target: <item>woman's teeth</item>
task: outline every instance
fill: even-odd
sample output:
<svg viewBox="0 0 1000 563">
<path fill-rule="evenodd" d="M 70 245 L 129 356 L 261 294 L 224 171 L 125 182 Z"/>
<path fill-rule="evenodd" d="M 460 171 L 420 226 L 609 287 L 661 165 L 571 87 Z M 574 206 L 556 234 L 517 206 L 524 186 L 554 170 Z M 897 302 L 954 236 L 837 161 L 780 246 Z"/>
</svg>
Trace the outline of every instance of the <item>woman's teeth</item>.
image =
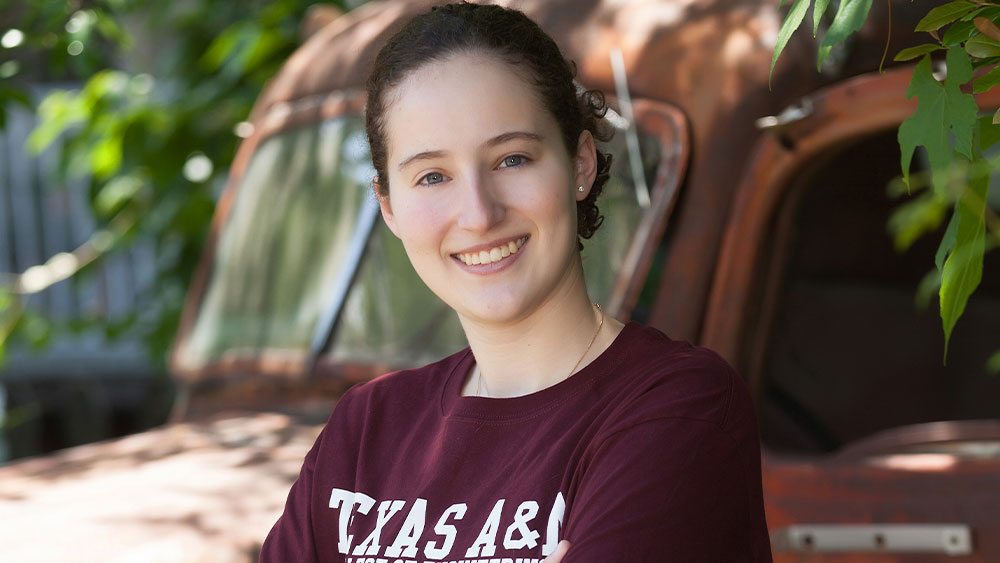
<svg viewBox="0 0 1000 563">
<path fill-rule="evenodd" d="M 527 237 L 522 238 L 491 249 L 478 252 L 456 254 L 458 258 L 468 265 L 483 265 L 498 261 L 518 252 L 521 247 L 526 241 Z"/>
</svg>

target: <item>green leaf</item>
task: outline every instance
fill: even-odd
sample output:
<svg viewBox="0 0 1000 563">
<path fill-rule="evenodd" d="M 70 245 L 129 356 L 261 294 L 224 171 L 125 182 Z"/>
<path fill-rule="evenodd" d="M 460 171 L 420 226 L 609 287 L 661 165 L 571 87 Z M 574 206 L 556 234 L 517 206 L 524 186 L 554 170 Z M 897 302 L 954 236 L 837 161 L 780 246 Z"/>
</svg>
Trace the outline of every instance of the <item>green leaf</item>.
<svg viewBox="0 0 1000 563">
<path fill-rule="evenodd" d="M 830 27 L 825 35 L 818 51 L 817 68 L 821 67 L 823 62 L 828 56 L 833 46 L 844 41 L 853 33 L 860 30 L 866 20 L 872 4 L 872 0 L 841 0 L 838 10 Z"/>
<path fill-rule="evenodd" d="M 915 28 L 915 31 L 932 31 L 937 30 L 944 26 L 957 20 L 971 11 L 979 7 L 972 2 L 964 0 L 957 0 L 930 10 L 924 18 L 919 21 Z"/>
<path fill-rule="evenodd" d="M 121 164 L 123 146 L 122 145 L 122 136 L 119 134 L 110 134 L 99 141 L 93 146 L 90 156 L 90 168 L 95 177 L 99 179 L 104 179 L 109 177 L 117 171 Z"/>
<path fill-rule="evenodd" d="M 941 39 L 941 43 L 947 46 L 952 46 L 966 41 L 978 32 L 975 26 L 971 21 L 967 22 L 959 22 L 950 26 Z"/>
<path fill-rule="evenodd" d="M 965 42 L 965 49 L 969 55 L 980 58 L 985 58 L 989 57 L 1000 56 L 1000 42 L 981 34 L 977 34 Z"/>
<path fill-rule="evenodd" d="M 243 57 L 244 69 L 253 69 L 258 67 L 280 50 L 283 45 L 283 40 L 279 33 L 272 30 L 262 30 L 260 34 L 256 39 L 251 47 L 247 49 Z"/>
<path fill-rule="evenodd" d="M 818 30 L 820 24 L 823 16 L 827 10 L 831 0 L 816 0 L 813 9 L 813 36 L 816 37 Z"/>
<path fill-rule="evenodd" d="M 950 337 L 955 324 L 962 314 L 969 298 L 978 286 L 981 280 L 985 247 L 985 220 L 986 198 L 989 186 L 989 178 L 982 175 L 970 179 L 968 187 L 964 189 L 955 206 L 955 213 L 958 217 L 955 245 L 944 264 L 942 271 L 942 283 L 940 293 L 941 316 L 945 335 L 945 361 Z"/>
<path fill-rule="evenodd" d="M 943 85 L 934 78 L 929 55 L 925 55 L 915 68 L 907 93 L 907 99 L 918 97 L 918 106 L 916 112 L 901 124 L 898 131 L 898 140 L 901 151 L 901 164 L 904 183 L 909 184 L 909 169 L 916 146 L 925 146 L 930 163 L 933 185 L 939 193 L 947 189 L 944 177 L 953 161 L 950 134 L 954 135 L 954 150 L 972 159 L 972 137 L 978 115 L 978 107 L 972 95 L 961 92 L 960 87 L 972 78 L 972 68 L 968 57 L 960 47 L 952 47 L 947 51 L 946 60 L 948 75 Z"/>
<path fill-rule="evenodd" d="M 810 0 L 796 0 L 789 12 L 786 16 L 779 31 L 771 63 L 769 74 L 769 89 L 770 87 L 770 82 L 776 62 L 781 53 L 787 44 L 793 32 L 800 26 L 809 7 Z"/>
<path fill-rule="evenodd" d="M 901 50 L 894 58 L 894 61 L 904 61 L 911 60 L 934 51 L 945 49 L 940 45 L 932 43 L 929 43 Z"/>
<path fill-rule="evenodd" d="M 8 100 L 19 104 L 26 109 L 33 109 L 32 103 L 28 95 L 24 92 L 15 88 L 5 87 L 0 87 L 0 102 L 5 104 Z"/>
<path fill-rule="evenodd" d="M 970 21 L 988 9 L 988 7 L 982 6 L 966 14 L 960 18 L 960 21 Z"/>
<path fill-rule="evenodd" d="M 943 269 L 945 260 L 949 253 L 954 249 L 957 231 L 958 221 L 958 215 L 953 212 L 948 226 L 937 251 L 935 257 L 935 266 L 939 272 Z"/>
<path fill-rule="evenodd" d="M 247 25 L 244 21 L 227 28 L 212 41 L 201 58 L 201 62 L 207 70 L 216 70 L 221 67 L 224 62 L 231 57 L 245 35 L 245 30 Z"/>
<path fill-rule="evenodd" d="M 984 116 L 979 118 L 977 124 L 979 128 L 978 130 L 979 148 L 980 152 L 985 152 L 990 149 L 993 145 L 1000 141 L 1000 128 L 992 123 L 992 116 Z"/>
<path fill-rule="evenodd" d="M 75 92 L 60 90 L 56 90 L 47 95 L 40 104 L 37 111 L 39 123 L 29 136 L 26 143 L 31 151 L 38 153 L 47 147 L 67 129 L 86 121 L 88 112 L 80 96 Z"/>
<path fill-rule="evenodd" d="M 121 175 L 113 178 L 100 189 L 94 202 L 94 208 L 101 217 L 110 217 L 138 194 L 145 184 L 141 179 L 131 175 Z"/>
<path fill-rule="evenodd" d="M 1000 373 L 1000 350 L 991 355 L 987 362 L 987 368 L 988 372 L 995 375 Z"/>
<path fill-rule="evenodd" d="M 918 310 L 925 311 L 929 308 L 932 299 L 939 293 L 941 281 L 941 272 L 933 268 L 923 277 L 919 283 L 915 294 L 914 303 Z"/>
<path fill-rule="evenodd" d="M 985 74 L 975 79 L 973 83 L 973 93 L 981 93 L 987 91 L 1000 82 L 1000 66 L 997 66 Z"/>
<path fill-rule="evenodd" d="M 126 50 L 131 49 L 134 43 L 134 39 L 122 25 L 113 17 L 101 11 L 97 11 L 95 24 L 98 30 L 106 37 L 117 43 L 122 49 Z"/>
<path fill-rule="evenodd" d="M 895 249 L 899 252 L 903 252 L 910 248 L 914 242 L 927 232 L 936 230 L 942 222 L 949 207 L 946 202 L 937 197 L 931 192 L 925 192 L 901 204 L 892 212 L 887 225 L 888 230 L 893 236 Z"/>
<path fill-rule="evenodd" d="M 992 124 L 996 125 L 1000 125 L 1000 108 L 998 108 L 998 109 L 994 114 L 992 118 Z"/>
<path fill-rule="evenodd" d="M 999 63 L 1000 63 L 1000 57 L 990 57 L 986 58 L 978 59 L 973 60 L 973 68 L 976 70 L 986 67 L 991 67 Z"/>
<path fill-rule="evenodd" d="M 961 21 L 972 21 L 975 17 L 980 16 L 987 18 L 991 20 L 996 20 L 1000 15 L 1000 8 L 996 7 L 982 7 L 967 14 L 961 18 Z"/>
</svg>

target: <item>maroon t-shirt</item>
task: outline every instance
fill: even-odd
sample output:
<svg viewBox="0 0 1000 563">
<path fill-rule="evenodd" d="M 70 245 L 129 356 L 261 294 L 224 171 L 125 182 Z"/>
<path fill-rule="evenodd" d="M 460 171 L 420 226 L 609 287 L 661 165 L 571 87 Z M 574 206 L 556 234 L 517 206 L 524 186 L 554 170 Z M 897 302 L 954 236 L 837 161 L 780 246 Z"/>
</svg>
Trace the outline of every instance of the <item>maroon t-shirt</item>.
<svg viewBox="0 0 1000 563">
<path fill-rule="evenodd" d="M 763 508 L 758 432 L 749 395 L 743 382 L 721 358 L 709 350 L 671 340 L 657 330 L 631 322 L 604 353 L 574 376 L 527 396 L 499 399 L 460 396 L 460 388 L 475 359 L 467 349 L 426 367 L 392 373 L 355 387 L 344 395 L 306 459 L 283 512 L 264 543 L 261 562 L 425 563 L 430 562 L 538 563 L 564 538 L 573 544 L 563 563 L 656 562 L 766 562 L 772 559 Z"/>
</svg>

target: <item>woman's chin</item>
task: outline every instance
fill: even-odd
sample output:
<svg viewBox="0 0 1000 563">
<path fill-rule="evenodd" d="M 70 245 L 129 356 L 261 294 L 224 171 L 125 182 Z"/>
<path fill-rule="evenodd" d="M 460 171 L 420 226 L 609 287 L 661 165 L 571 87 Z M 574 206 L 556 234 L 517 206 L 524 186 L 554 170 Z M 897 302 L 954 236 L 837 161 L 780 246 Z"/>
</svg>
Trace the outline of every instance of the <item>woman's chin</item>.
<svg viewBox="0 0 1000 563">
<path fill-rule="evenodd" d="M 514 323 L 528 315 L 524 303 L 511 299 L 503 300 L 497 299 L 487 305 L 480 303 L 476 306 L 457 309 L 460 317 L 464 320 L 468 320 L 478 325 L 502 326 Z"/>
</svg>

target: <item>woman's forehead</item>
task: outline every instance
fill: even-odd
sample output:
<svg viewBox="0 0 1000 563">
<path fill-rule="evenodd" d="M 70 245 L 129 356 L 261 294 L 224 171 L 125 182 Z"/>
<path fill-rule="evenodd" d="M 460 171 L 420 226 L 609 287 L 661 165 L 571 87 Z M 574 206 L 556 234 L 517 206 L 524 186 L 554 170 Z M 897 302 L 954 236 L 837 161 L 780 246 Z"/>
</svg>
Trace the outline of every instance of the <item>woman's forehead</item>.
<svg viewBox="0 0 1000 563">
<path fill-rule="evenodd" d="M 390 94 L 386 117 L 387 149 L 391 160 L 398 160 L 407 149 L 434 150 L 445 149 L 449 144 L 465 147 L 472 142 L 480 143 L 509 131 L 526 131 L 545 137 L 552 134 L 551 128 L 559 126 L 545 108 L 535 87 L 510 64 L 496 57 L 477 54 L 463 54 L 426 64 L 411 72 Z"/>
</svg>

